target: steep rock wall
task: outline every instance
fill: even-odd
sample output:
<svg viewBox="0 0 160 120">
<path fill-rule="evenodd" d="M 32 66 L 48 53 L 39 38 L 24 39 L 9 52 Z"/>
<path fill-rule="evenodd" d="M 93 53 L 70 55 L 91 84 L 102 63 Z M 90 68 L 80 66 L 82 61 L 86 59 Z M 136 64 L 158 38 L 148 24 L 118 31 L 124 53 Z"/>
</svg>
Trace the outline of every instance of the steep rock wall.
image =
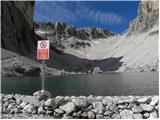
<svg viewBox="0 0 160 120">
<path fill-rule="evenodd" d="M 8 50 L 18 53 L 23 54 L 21 55 L 26 55 L 30 54 L 35 47 L 36 41 L 35 43 L 34 37 L 33 20 L 32 22 L 34 11 L 34 2 L 28 1 L 2 1 L 1 4 L 2 6 L 1 11 L 2 9 L 1 19 L 2 27 L 1 25 L 2 33 L 1 31 L 2 37 L 2 42 L 1 47 Z"/>
</svg>

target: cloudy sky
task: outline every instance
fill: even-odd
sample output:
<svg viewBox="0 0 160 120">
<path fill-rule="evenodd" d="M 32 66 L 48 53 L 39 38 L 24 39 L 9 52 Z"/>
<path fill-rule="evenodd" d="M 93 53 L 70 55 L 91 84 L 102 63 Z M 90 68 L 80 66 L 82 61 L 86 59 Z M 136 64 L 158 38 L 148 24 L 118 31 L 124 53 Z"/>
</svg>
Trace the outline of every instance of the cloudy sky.
<svg viewBox="0 0 160 120">
<path fill-rule="evenodd" d="M 137 10 L 139 2 L 140 1 L 35 1 L 35 6 L 34 21 L 41 22 L 54 22 L 52 23 L 58 22 L 62 22 L 66 23 L 71 24 L 77 27 L 83 27 L 94 26 L 102 28 L 106 28 L 112 31 L 117 33 L 121 33 L 128 28 L 129 21 L 136 17 L 137 15 Z"/>
</svg>

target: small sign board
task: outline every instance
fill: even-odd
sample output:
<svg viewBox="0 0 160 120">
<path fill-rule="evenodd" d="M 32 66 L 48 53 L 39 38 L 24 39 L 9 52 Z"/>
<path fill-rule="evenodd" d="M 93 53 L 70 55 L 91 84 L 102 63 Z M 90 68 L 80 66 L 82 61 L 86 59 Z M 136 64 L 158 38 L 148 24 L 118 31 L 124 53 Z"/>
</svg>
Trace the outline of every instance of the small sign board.
<svg viewBox="0 0 160 120">
<path fill-rule="evenodd" d="M 49 40 L 40 40 L 39 42 L 38 40 L 37 54 L 37 58 L 38 60 L 49 59 Z"/>
</svg>

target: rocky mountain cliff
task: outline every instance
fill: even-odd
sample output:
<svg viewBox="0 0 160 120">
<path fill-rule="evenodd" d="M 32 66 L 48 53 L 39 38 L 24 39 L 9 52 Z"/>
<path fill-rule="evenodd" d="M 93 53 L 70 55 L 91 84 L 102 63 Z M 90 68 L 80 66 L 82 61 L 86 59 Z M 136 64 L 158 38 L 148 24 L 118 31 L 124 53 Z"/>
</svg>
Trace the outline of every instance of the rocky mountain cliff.
<svg viewBox="0 0 160 120">
<path fill-rule="evenodd" d="M 116 35 L 108 30 L 92 27 L 78 29 L 71 25 L 63 23 L 57 23 L 53 24 L 49 23 L 34 23 L 35 33 L 44 39 L 49 39 L 51 44 L 50 47 L 50 59 L 46 61 L 47 65 L 46 74 L 53 75 L 68 73 L 95 73 L 112 71 L 125 72 L 123 71 L 132 72 L 138 71 L 136 72 L 158 71 L 158 64 L 159 60 L 158 55 L 158 47 L 159 31 L 158 24 L 159 17 L 158 8 L 158 1 L 142 1 L 139 6 L 138 10 L 138 14 L 137 18 L 133 20 L 130 24 L 129 29 L 124 34 L 120 35 Z M 40 70 L 41 64 L 38 63 L 36 57 L 36 52 L 35 48 L 37 43 L 34 37 L 33 23 L 32 18 L 33 18 L 34 2 L 13 2 L 3 1 L 2 4 L 2 68 L 2 75 L 12 76 L 13 75 L 36 75 L 40 75 Z M 28 55 L 31 57 L 23 57 Z"/>
<path fill-rule="evenodd" d="M 110 36 L 112 36 L 115 34 L 106 29 L 98 28 L 94 27 L 80 28 L 79 29 L 71 25 L 64 23 L 54 23 L 56 24 L 48 23 L 35 23 L 35 30 L 47 31 L 51 34 L 48 35 L 52 35 L 56 37 L 54 38 L 65 39 L 71 37 L 73 37 L 84 40 L 89 40 L 101 38 L 106 38 Z"/>
<path fill-rule="evenodd" d="M 33 50 L 35 48 L 36 42 L 34 38 L 33 18 L 34 12 L 34 2 L 28 1 L 2 1 L 1 4 L 2 8 L 0 9 L 2 10 L 1 17 L 1 28 L 2 32 L 1 35 L 2 44 L 2 48 L 24 55 L 29 55 Z"/>
<path fill-rule="evenodd" d="M 130 22 L 129 29 L 127 30 L 129 34 L 131 34 L 135 32 L 137 33 L 140 32 L 145 32 L 149 30 L 154 27 L 154 26 L 159 24 L 159 11 L 158 0 L 151 0 L 153 1 L 147 0 L 142 0 L 139 5 L 138 10 L 138 14 L 137 18 L 136 18 L 132 21 Z"/>
</svg>

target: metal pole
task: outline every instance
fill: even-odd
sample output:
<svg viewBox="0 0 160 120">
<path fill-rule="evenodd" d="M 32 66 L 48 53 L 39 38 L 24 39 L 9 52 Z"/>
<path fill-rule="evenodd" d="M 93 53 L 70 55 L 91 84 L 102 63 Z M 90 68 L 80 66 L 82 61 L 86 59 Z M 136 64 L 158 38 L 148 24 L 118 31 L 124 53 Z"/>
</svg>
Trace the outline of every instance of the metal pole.
<svg viewBox="0 0 160 120">
<path fill-rule="evenodd" d="M 44 82 L 45 70 L 45 60 L 43 58 L 42 63 L 42 90 L 44 90 Z"/>
</svg>

